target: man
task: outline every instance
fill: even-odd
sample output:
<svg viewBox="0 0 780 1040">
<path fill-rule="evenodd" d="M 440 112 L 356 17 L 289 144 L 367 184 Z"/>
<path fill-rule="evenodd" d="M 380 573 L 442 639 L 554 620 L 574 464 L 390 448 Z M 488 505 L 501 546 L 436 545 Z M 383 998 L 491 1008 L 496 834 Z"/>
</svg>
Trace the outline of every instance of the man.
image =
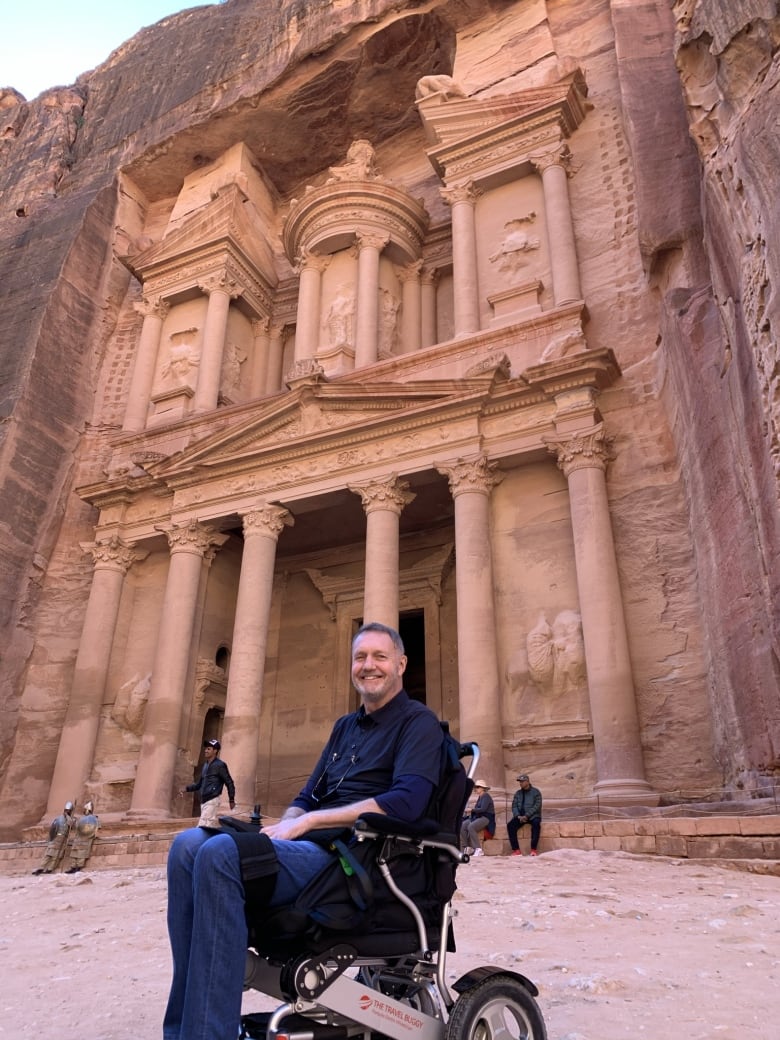
<svg viewBox="0 0 780 1040">
<path fill-rule="evenodd" d="M 68 801 L 65 805 L 62 813 L 53 819 L 49 829 L 49 836 L 45 851 L 44 858 L 40 866 L 32 871 L 33 875 L 50 874 L 58 867 L 64 857 L 71 829 L 74 823 L 74 802 Z"/>
<path fill-rule="evenodd" d="M 477 780 L 474 785 L 474 791 L 476 795 L 476 801 L 469 815 L 465 817 L 462 823 L 460 836 L 461 846 L 465 853 L 475 856 L 483 856 L 483 851 L 480 838 L 486 829 L 492 837 L 495 831 L 495 810 L 493 800 L 489 793 L 490 787 L 482 780 Z"/>
<path fill-rule="evenodd" d="M 519 849 L 518 832 L 525 824 L 530 824 L 531 832 L 531 843 L 530 856 L 537 856 L 541 827 L 542 803 L 542 796 L 539 790 L 531 785 L 528 774 L 520 774 L 516 779 L 520 783 L 520 787 L 515 793 L 512 804 L 512 817 L 507 823 L 507 831 L 513 856 L 521 856 L 523 852 Z"/>
<path fill-rule="evenodd" d="M 328 863 L 331 853 L 316 841 L 318 831 L 349 827 L 364 813 L 383 813 L 410 822 L 424 815 L 440 775 L 443 734 L 437 718 L 427 707 L 409 698 L 401 683 L 407 660 L 399 633 L 379 623 L 368 623 L 359 630 L 352 643 L 352 682 L 361 699 L 361 708 L 339 719 L 308 781 L 278 822 L 264 827 L 263 835 L 271 837 L 279 868 L 269 907 L 290 904 L 306 884 Z M 196 828 L 180 833 L 172 844 L 168 865 L 169 900 L 168 924 L 173 960 L 173 979 L 163 1027 L 163 1040 L 234 1040 L 238 1033 L 248 934 L 245 913 L 245 897 L 238 847 L 232 836 Z"/>
<path fill-rule="evenodd" d="M 222 808 L 222 790 L 227 787 L 230 810 L 235 809 L 235 786 L 226 763 L 219 758 L 220 742 L 214 738 L 205 741 L 203 746 L 205 759 L 199 780 L 185 788 L 186 792 L 198 791 L 201 803 L 201 812 L 198 826 L 217 830 L 220 826 L 218 818 Z"/>
<path fill-rule="evenodd" d="M 89 799 L 83 806 L 83 814 L 74 825 L 71 832 L 71 839 L 69 847 L 70 865 L 64 873 L 69 874 L 78 872 L 83 869 L 89 859 L 97 832 L 99 828 L 99 818 L 94 812 L 94 803 Z"/>
</svg>

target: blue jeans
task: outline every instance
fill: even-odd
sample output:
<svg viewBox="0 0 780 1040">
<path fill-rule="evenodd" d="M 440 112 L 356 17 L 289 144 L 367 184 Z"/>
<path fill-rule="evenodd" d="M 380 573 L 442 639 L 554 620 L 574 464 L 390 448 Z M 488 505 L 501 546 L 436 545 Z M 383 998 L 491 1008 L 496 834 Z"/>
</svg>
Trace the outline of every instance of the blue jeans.
<svg viewBox="0 0 780 1040">
<path fill-rule="evenodd" d="M 173 963 L 173 977 L 163 1024 L 163 1040 L 236 1040 L 239 1031 L 244 973 L 248 939 L 243 889 L 237 845 L 230 836 L 194 827 L 181 833 L 173 840 L 168 859 L 168 927 Z M 305 884 L 325 865 L 330 855 L 326 849 L 307 841 L 273 841 L 280 867 L 276 885 L 269 905 L 283 905 L 294 900 Z"/>
</svg>

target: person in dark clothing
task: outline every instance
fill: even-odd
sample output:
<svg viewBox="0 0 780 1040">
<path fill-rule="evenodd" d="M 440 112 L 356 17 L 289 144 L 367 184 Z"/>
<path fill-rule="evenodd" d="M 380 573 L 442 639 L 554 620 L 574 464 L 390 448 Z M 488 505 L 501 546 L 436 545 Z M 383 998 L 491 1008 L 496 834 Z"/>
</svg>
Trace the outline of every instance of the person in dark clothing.
<svg viewBox="0 0 780 1040">
<path fill-rule="evenodd" d="M 197 826 L 216 830 L 220 829 L 219 816 L 222 810 L 222 789 L 227 788 L 230 810 L 235 809 L 235 786 L 227 765 L 219 756 L 221 745 L 217 739 L 211 739 L 204 742 L 204 755 L 205 759 L 199 779 L 185 788 L 187 792 L 199 792 L 202 812 Z"/>
<path fill-rule="evenodd" d="M 515 793 L 512 804 L 512 817 L 507 823 L 507 831 L 513 856 L 522 856 L 518 840 L 518 831 L 527 824 L 531 826 L 531 843 L 530 856 L 538 855 L 537 849 L 540 837 L 542 812 L 542 796 L 540 791 L 531 785 L 528 774 L 520 774 L 516 779 L 520 783 L 520 787 Z"/>
<path fill-rule="evenodd" d="M 363 813 L 380 813 L 410 822 L 423 817 L 440 777 L 445 737 L 436 715 L 422 703 L 410 699 L 401 684 L 406 662 L 402 640 L 395 630 L 373 621 L 360 628 L 352 643 L 352 682 L 362 701 L 359 709 L 340 718 L 306 784 L 277 822 L 266 825 L 257 838 L 272 846 L 278 871 L 272 893 L 264 897 L 270 907 L 289 905 L 335 854 L 317 840 L 318 832 L 350 827 Z M 238 846 L 231 835 L 194 828 L 176 835 L 168 858 L 168 926 L 173 962 L 173 979 L 163 1025 L 163 1040 L 234 1040 L 238 1036 L 248 935 L 245 892 Z"/>
</svg>

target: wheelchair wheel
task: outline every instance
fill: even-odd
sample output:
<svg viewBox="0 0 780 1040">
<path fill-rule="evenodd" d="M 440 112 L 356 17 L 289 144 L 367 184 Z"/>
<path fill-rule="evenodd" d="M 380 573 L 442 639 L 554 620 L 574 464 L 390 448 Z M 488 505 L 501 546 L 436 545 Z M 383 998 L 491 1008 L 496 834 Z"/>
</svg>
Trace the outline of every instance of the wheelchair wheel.
<svg viewBox="0 0 780 1040">
<path fill-rule="evenodd" d="M 454 1006 L 446 1028 L 446 1040 L 546 1040 L 547 1034 L 542 1014 L 534 998 L 518 979 L 506 975 L 493 975 L 460 995 Z"/>
</svg>

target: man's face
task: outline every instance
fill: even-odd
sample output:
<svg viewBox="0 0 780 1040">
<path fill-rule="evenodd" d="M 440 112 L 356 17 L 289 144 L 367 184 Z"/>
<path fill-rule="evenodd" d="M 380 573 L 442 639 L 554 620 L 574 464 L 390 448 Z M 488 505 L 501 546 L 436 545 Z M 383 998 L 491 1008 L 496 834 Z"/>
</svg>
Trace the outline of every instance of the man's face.
<svg viewBox="0 0 780 1040">
<path fill-rule="evenodd" d="M 525 780 L 520 781 L 520 785 L 521 789 L 525 791 L 529 789 L 531 785 L 529 780 L 525 778 Z"/>
<path fill-rule="evenodd" d="M 209 745 L 204 748 L 204 755 L 206 762 L 211 762 L 217 755 L 217 750 Z"/>
<path fill-rule="evenodd" d="M 402 689 L 402 678 L 407 662 L 406 657 L 398 652 L 392 640 L 386 633 L 369 631 L 360 635 L 353 644 L 351 673 L 353 685 L 360 696 L 366 711 L 377 710 Z"/>
</svg>

